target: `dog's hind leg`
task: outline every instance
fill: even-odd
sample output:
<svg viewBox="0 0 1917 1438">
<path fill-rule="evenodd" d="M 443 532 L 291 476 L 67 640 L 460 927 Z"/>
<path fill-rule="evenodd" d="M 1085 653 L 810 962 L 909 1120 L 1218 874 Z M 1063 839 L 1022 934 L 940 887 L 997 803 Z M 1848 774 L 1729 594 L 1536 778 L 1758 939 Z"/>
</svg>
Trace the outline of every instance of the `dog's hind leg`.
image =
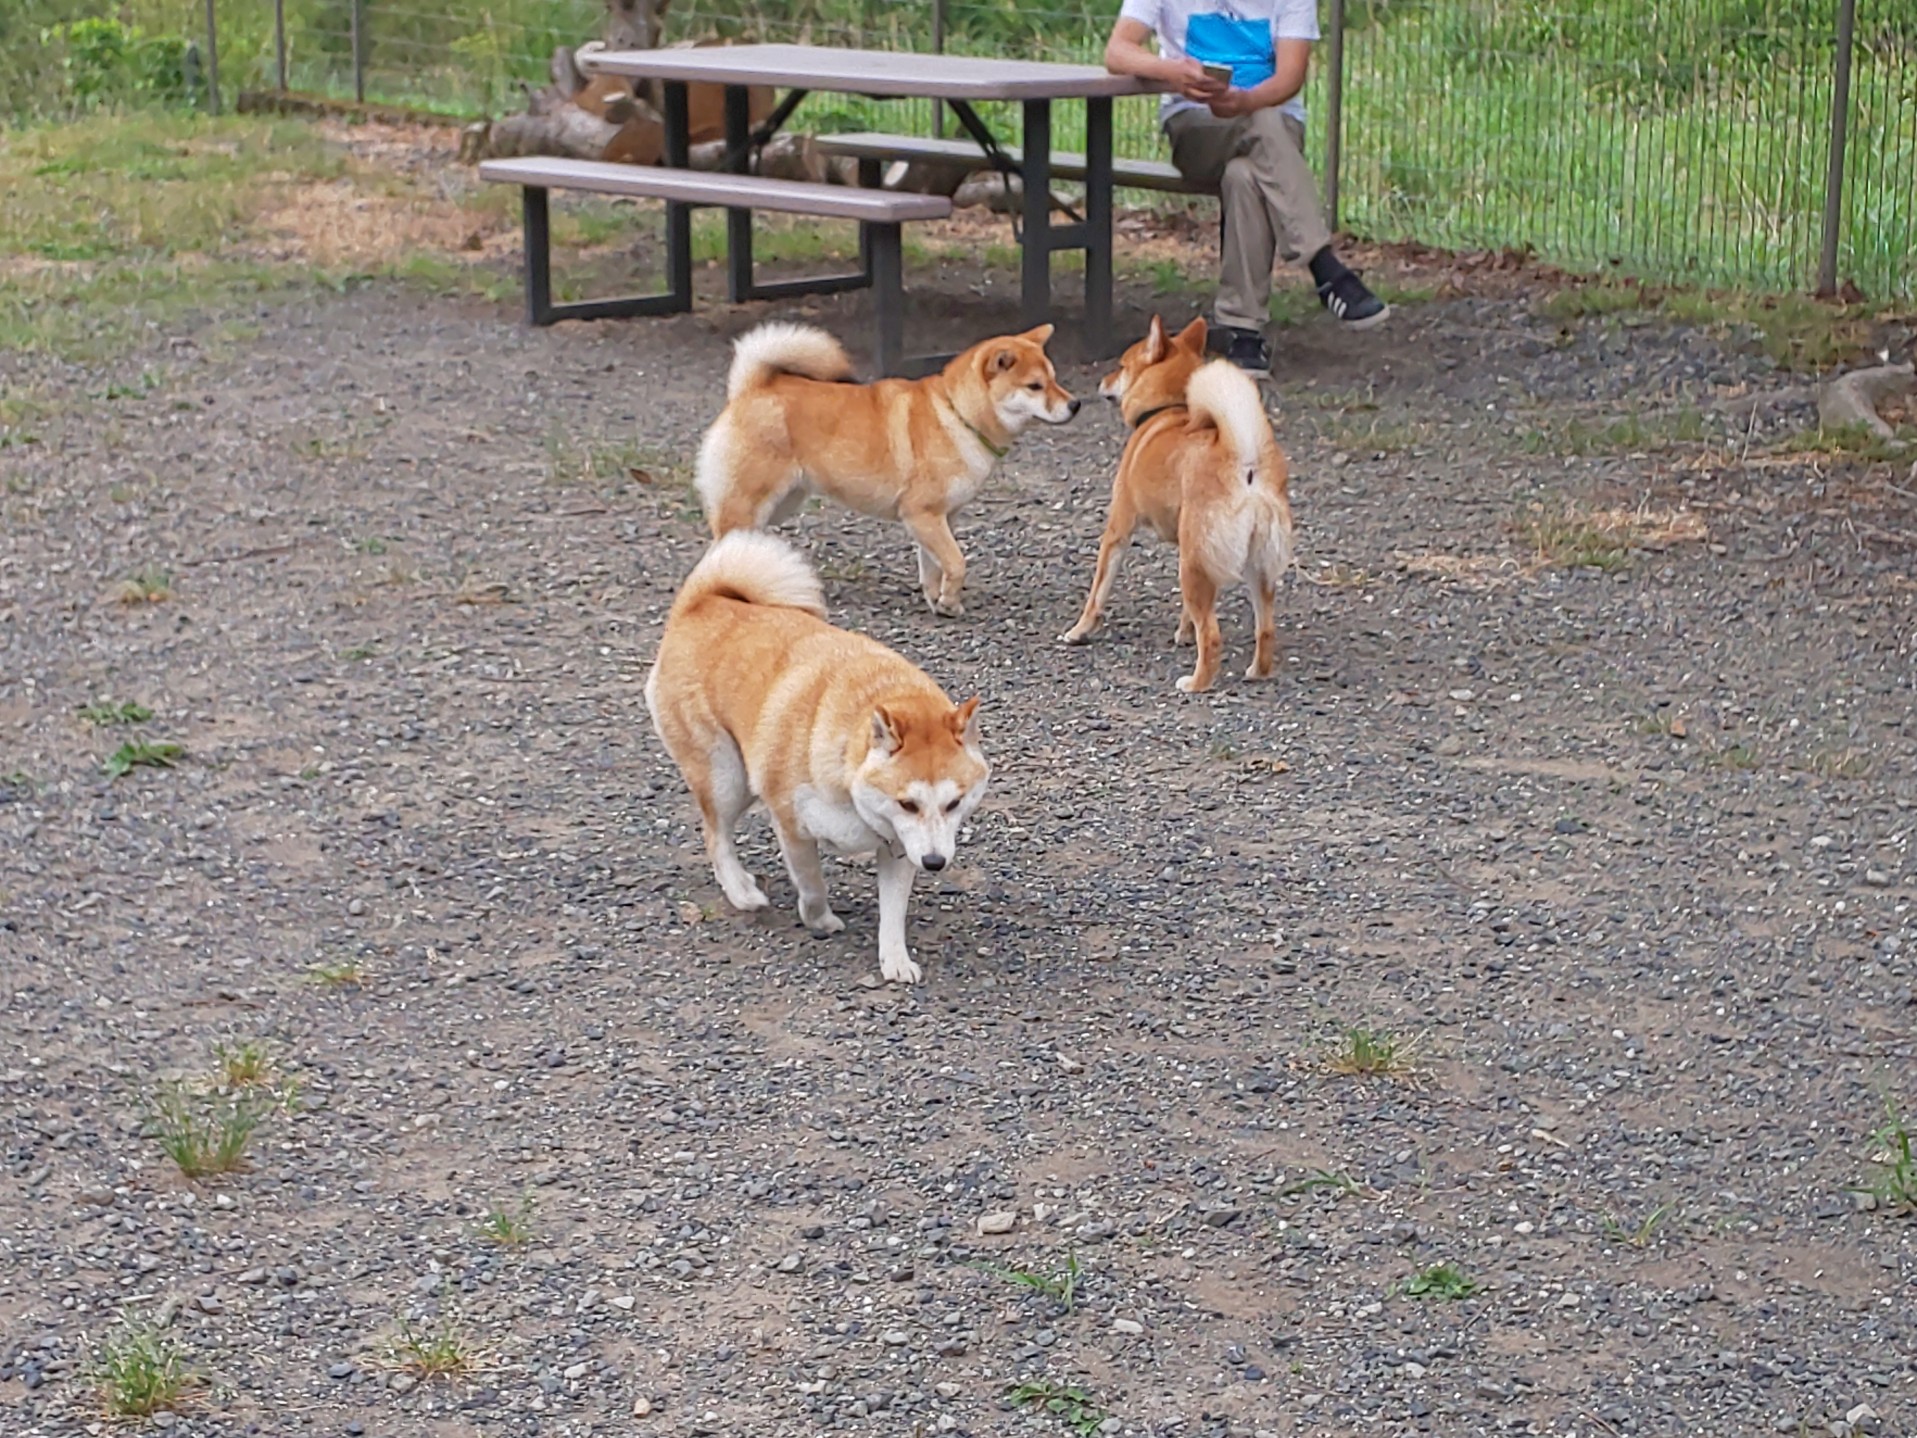
<svg viewBox="0 0 1917 1438">
<path fill-rule="evenodd" d="M 703 455 L 698 484 L 715 538 L 739 529 L 767 527 L 788 516 L 804 498 L 804 477 L 800 468 L 788 455 L 763 451 L 749 452 L 737 445 L 728 447 L 725 457 L 729 462 L 721 470 Z M 716 466 L 710 473 L 706 468 L 709 462 Z"/>
<path fill-rule="evenodd" d="M 1249 679 L 1269 677 L 1273 669 L 1275 645 L 1275 623 L 1274 616 L 1276 584 L 1272 578 L 1262 573 L 1254 573 L 1250 584 L 1256 631 L 1254 658 L 1245 675 Z"/>
<path fill-rule="evenodd" d="M 746 912 L 766 907 L 770 901 L 739 860 L 733 842 L 733 828 L 753 801 L 743 757 L 731 736 L 721 733 L 713 743 L 703 785 L 693 782 L 694 791 L 701 810 L 707 849 L 716 877 L 730 904 Z"/>
<path fill-rule="evenodd" d="M 843 931 L 845 924 L 830 908 L 825 879 L 817 843 L 800 830 L 794 815 L 782 814 L 768 805 L 777 838 L 799 898 L 799 914 L 806 927 L 816 935 L 823 936 Z"/>
<path fill-rule="evenodd" d="M 1181 597 L 1180 615 L 1174 638 L 1174 647 L 1181 647 L 1191 644 L 1194 638 L 1194 623 L 1189 607 L 1185 605 Z"/>
<path fill-rule="evenodd" d="M 920 967 L 911 959 L 905 936 L 905 924 L 915 868 L 904 855 L 892 856 L 881 847 L 877 860 L 879 899 L 879 945 L 882 976 L 889 982 L 916 983 L 923 977 Z"/>
<path fill-rule="evenodd" d="M 1092 583 L 1084 608 L 1076 624 L 1059 637 L 1061 642 L 1068 644 L 1083 644 L 1100 625 L 1125 547 L 1136 528 L 1137 518 L 1135 509 L 1123 491 L 1114 493 L 1112 507 L 1100 541 Z"/>
<path fill-rule="evenodd" d="M 1208 690 L 1216 678 L 1222 658 L 1222 639 L 1216 614 L 1217 584 L 1200 566 L 1181 552 L 1180 581 L 1186 617 L 1194 627 L 1198 651 L 1194 673 L 1176 680 L 1176 686 L 1181 692 L 1196 693 Z"/>
<path fill-rule="evenodd" d="M 936 614 L 956 618 L 964 613 L 960 597 L 967 565 L 943 512 L 922 509 L 905 511 L 901 517 L 918 542 L 922 556 L 929 553 L 940 574 L 936 594 L 928 586 L 926 598 Z M 920 565 L 921 580 L 926 578 L 926 561 L 921 557 Z"/>
<path fill-rule="evenodd" d="M 916 543 L 915 547 L 920 584 L 927 603 L 936 610 L 943 581 L 943 572 L 936 558 L 923 543 Z"/>
</svg>

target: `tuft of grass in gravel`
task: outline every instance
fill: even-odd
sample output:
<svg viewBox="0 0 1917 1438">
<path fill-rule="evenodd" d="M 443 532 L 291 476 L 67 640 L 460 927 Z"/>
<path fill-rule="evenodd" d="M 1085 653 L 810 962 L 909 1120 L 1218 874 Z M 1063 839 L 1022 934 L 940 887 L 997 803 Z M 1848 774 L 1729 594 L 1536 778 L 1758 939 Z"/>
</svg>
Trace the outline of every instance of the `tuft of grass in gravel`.
<svg viewBox="0 0 1917 1438">
<path fill-rule="evenodd" d="M 1300 1179 L 1285 1185 L 1278 1190 L 1279 1197 L 1292 1197 L 1326 1190 L 1341 1196 L 1360 1193 L 1362 1186 L 1346 1172 L 1319 1169 L 1313 1171 Z"/>
<path fill-rule="evenodd" d="M 1663 1223 L 1677 1207 L 1675 1203 L 1667 1202 L 1657 1206 L 1642 1220 L 1633 1227 L 1608 1212 L 1602 1220 L 1602 1228 L 1605 1235 L 1612 1243 L 1639 1249 L 1647 1248 Z"/>
<path fill-rule="evenodd" d="M 1007 1389 L 1007 1396 L 1013 1405 L 1054 1417 L 1069 1429 L 1085 1438 L 1096 1432 L 1108 1416 L 1083 1389 L 1040 1379 L 1018 1383 Z"/>
<path fill-rule="evenodd" d="M 153 717 L 153 711 L 148 707 L 133 701 L 125 701 L 118 703 L 102 700 L 80 707 L 77 712 L 82 721 L 94 727 L 115 727 L 135 725 L 147 722 Z"/>
<path fill-rule="evenodd" d="M 117 1418 L 141 1418 L 178 1408 L 190 1392 L 203 1381 L 188 1367 L 177 1342 L 156 1327 L 130 1325 L 103 1341 L 89 1366 L 107 1415 Z"/>
<path fill-rule="evenodd" d="M 1539 506 L 1526 509 L 1515 522 L 1517 533 L 1533 550 L 1539 562 L 1566 568 L 1593 568 L 1609 572 L 1623 567 L 1629 562 L 1629 545 L 1623 538 L 1593 522 L 1590 518 L 1569 509 Z"/>
<path fill-rule="evenodd" d="M 1409 1298 L 1454 1301 L 1470 1297 L 1479 1291 L 1480 1285 L 1466 1275 L 1454 1264 L 1447 1262 L 1429 1266 L 1399 1284 L 1399 1292 Z"/>
<path fill-rule="evenodd" d="M 477 1226 L 482 1236 L 503 1246 L 514 1247 L 526 1245 L 532 1237 L 532 1200 L 527 1196 L 512 1210 L 496 1203 Z"/>
<path fill-rule="evenodd" d="M 982 1270 L 1061 1304 L 1067 1315 L 1075 1311 L 1082 1270 L 1075 1253 L 1068 1253 L 1064 1264 L 1050 1273 L 985 1264 L 978 1265 Z"/>
<path fill-rule="evenodd" d="M 1913 1152 L 1913 1140 L 1910 1128 L 1892 1098 L 1885 1099 L 1885 1120 L 1871 1138 L 1876 1151 L 1871 1159 L 1877 1170 L 1868 1183 L 1859 1190 L 1875 1199 L 1879 1207 L 1905 1215 L 1917 1214 L 1917 1156 Z"/>
<path fill-rule="evenodd" d="M 220 1087 L 230 1091 L 246 1088 L 268 1088 L 277 1077 L 275 1062 L 268 1047 L 258 1040 L 246 1040 L 231 1045 L 223 1041 L 215 1044 L 214 1051 Z"/>
<path fill-rule="evenodd" d="M 317 963 L 308 968 L 307 975 L 309 981 L 325 989 L 334 990 L 360 987 L 365 981 L 364 971 L 356 960 L 347 959 Z"/>
<path fill-rule="evenodd" d="M 177 1082 L 161 1085 L 146 1102 L 148 1129 L 187 1178 L 203 1178 L 241 1171 L 248 1167 L 246 1150 L 252 1136 L 274 1106 L 270 1098 L 256 1091 L 205 1092 Z"/>
<path fill-rule="evenodd" d="M 116 596 L 120 603 L 127 606 L 163 603 L 172 597 L 172 575 L 164 569 L 150 567 L 137 572 L 122 581 Z"/>
<path fill-rule="evenodd" d="M 168 741 L 131 740 L 124 743 L 104 762 L 103 769 L 109 777 L 117 779 L 130 773 L 137 767 L 172 768 L 184 754 L 184 746 Z"/>
<path fill-rule="evenodd" d="M 1404 1076 L 1411 1072 L 1415 1043 L 1390 1034 L 1355 1025 L 1346 1029 L 1326 1062 L 1332 1073 L 1348 1076 Z"/>
<path fill-rule="evenodd" d="M 453 1318 L 447 1315 L 431 1326 L 420 1326 L 407 1319 L 400 1319 L 398 1336 L 394 1342 L 394 1359 L 403 1370 L 420 1378 L 452 1377 L 473 1371 L 478 1365 L 478 1355 L 469 1346 Z"/>
</svg>

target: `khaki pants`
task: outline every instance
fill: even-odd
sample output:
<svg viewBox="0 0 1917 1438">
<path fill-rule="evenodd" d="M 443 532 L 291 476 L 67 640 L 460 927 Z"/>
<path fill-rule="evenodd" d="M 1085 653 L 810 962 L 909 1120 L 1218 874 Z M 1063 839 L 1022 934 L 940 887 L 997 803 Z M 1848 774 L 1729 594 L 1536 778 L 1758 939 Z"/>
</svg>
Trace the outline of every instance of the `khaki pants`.
<svg viewBox="0 0 1917 1438">
<path fill-rule="evenodd" d="M 1323 218 L 1313 174 L 1303 155 L 1304 127 L 1296 118 L 1273 106 L 1236 119 L 1220 119 L 1203 110 L 1185 110 L 1165 122 L 1175 166 L 1189 180 L 1218 188 L 1224 217 L 1220 286 L 1215 312 L 1219 324 L 1261 332 L 1267 324 L 1274 259 L 1281 253 L 1288 262 L 1307 261 L 1332 240 Z"/>
</svg>

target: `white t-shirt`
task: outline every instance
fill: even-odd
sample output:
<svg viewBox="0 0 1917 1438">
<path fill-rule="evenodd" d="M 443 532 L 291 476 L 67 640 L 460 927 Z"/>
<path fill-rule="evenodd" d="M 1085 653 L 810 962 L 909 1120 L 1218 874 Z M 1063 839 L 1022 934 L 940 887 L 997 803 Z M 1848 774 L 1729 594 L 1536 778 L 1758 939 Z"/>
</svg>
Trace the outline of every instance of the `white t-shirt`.
<svg viewBox="0 0 1917 1438">
<path fill-rule="evenodd" d="M 1189 56 L 1203 63 L 1231 65 L 1234 88 L 1250 88 L 1274 74 L 1276 42 L 1284 39 L 1315 41 L 1320 37 L 1315 0 L 1123 0 L 1120 17 L 1137 21 L 1154 31 L 1161 56 L 1175 59 Z M 1204 107 L 1174 92 L 1163 97 L 1161 117 Z M 1301 93 L 1278 108 L 1304 122 L 1305 112 Z"/>
</svg>

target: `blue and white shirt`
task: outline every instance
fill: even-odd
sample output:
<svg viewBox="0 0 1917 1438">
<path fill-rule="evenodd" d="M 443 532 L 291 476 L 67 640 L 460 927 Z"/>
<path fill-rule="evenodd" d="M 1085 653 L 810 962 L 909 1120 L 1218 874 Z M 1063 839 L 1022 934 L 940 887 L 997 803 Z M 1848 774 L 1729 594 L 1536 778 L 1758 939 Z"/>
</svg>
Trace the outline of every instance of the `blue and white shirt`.
<svg viewBox="0 0 1917 1438">
<path fill-rule="evenodd" d="M 1287 39 L 1315 41 L 1320 37 L 1315 0 L 1123 0 L 1120 17 L 1137 21 L 1154 31 L 1161 55 L 1175 59 L 1188 56 L 1203 64 L 1231 66 L 1234 88 L 1249 89 L 1274 75 L 1276 41 Z M 1162 101 L 1161 117 L 1204 107 L 1178 94 L 1167 94 Z M 1279 108 L 1303 122 L 1306 115 L 1301 93 Z"/>
</svg>

